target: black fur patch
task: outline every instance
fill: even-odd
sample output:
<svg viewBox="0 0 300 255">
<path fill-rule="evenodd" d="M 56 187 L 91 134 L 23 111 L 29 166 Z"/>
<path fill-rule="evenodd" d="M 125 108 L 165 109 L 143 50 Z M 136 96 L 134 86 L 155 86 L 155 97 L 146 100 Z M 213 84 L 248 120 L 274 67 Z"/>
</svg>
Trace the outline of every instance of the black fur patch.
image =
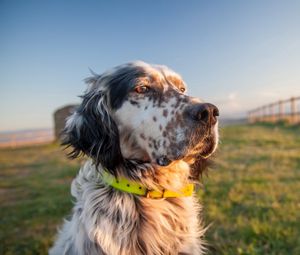
<svg viewBox="0 0 300 255">
<path fill-rule="evenodd" d="M 123 103 L 127 98 L 128 93 L 134 89 L 136 79 L 139 78 L 146 76 L 145 72 L 142 68 L 135 66 L 128 65 L 118 69 L 115 74 L 111 76 L 106 79 L 106 86 L 108 86 L 107 90 L 109 91 L 110 102 L 111 108 L 115 110 L 121 107 Z"/>
<path fill-rule="evenodd" d="M 88 155 L 94 159 L 96 165 L 102 165 L 114 174 L 116 174 L 116 169 L 123 161 L 119 141 L 119 135 L 117 127 L 114 121 L 110 116 L 110 114 L 105 107 L 104 103 L 99 104 L 100 100 L 105 101 L 105 95 L 101 93 L 96 93 L 94 91 L 84 94 L 82 103 L 75 113 L 79 119 L 77 124 L 74 118 L 75 123 L 70 125 L 70 127 L 66 127 L 64 131 L 63 140 L 62 144 L 68 147 L 72 145 L 73 149 L 69 154 L 70 157 L 75 158 L 81 155 L 82 153 Z"/>
</svg>

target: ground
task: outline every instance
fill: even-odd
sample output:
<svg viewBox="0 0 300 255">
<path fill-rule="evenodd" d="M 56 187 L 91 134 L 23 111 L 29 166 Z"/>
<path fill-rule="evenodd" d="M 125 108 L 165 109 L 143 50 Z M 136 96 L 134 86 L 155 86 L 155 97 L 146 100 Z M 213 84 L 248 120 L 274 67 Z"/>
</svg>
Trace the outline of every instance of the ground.
<svg viewBox="0 0 300 255">
<path fill-rule="evenodd" d="M 258 125 L 246 125 L 228 126 L 221 129 L 221 141 L 214 165 L 203 178 L 201 187 L 199 191 L 199 198 L 204 206 L 203 214 L 205 224 L 209 226 L 206 236 L 210 254 L 231 255 L 241 254 L 246 255 L 283 255 L 300 254 L 300 127 L 290 127 L 283 125 Z M 71 180 L 76 174 L 80 165 L 80 161 L 70 161 L 65 156 L 65 152 L 56 144 L 44 145 L 0 150 L 0 244 L 0 254 L 7 255 L 46 254 L 49 247 L 52 243 L 58 226 L 62 223 L 62 218 L 70 215 L 72 204 L 72 199 L 69 192 Z"/>
</svg>

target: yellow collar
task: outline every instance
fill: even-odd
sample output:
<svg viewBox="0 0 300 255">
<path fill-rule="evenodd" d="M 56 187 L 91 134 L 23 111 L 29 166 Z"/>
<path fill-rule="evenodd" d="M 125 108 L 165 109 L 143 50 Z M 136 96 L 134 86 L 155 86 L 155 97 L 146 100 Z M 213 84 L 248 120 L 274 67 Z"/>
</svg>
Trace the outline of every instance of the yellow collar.
<svg viewBox="0 0 300 255">
<path fill-rule="evenodd" d="M 164 198 L 179 197 L 185 197 L 192 196 L 194 189 L 194 184 L 189 184 L 184 187 L 184 188 L 177 192 L 169 190 L 164 190 L 163 192 L 155 190 L 149 190 L 145 187 L 138 183 L 127 179 L 124 177 L 119 177 L 117 178 L 112 175 L 106 171 L 103 171 L 102 175 L 102 179 L 105 183 L 114 188 L 125 192 L 154 199 Z"/>
</svg>

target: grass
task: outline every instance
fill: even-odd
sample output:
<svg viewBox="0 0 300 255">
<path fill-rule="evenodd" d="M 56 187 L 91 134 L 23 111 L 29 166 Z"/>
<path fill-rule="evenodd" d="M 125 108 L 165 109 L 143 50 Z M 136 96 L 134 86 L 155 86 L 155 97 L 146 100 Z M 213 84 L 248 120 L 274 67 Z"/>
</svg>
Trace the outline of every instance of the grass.
<svg viewBox="0 0 300 255">
<path fill-rule="evenodd" d="M 205 223 L 211 222 L 211 226 L 206 235 L 212 245 L 210 254 L 232 255 L 236 254 L 247 255 L 283 255 L 300 254 L 300 131 L 300 127 L 289 127 L 282 124 L 276 126 L 264 124 L 248 126 L 229 126 L 223 129 L 221 136 L 221 143 L 214 170 L 210 171 L 208 178 L 204 178 L 204 190 L 200 195 L 204 206 Z"/>
<path fill-rule="evenodd" d="M 63 216 L 70 214 L 71 202 L 71 198 L 69 194 L 71 180 L 75 175 L 78 170 L 78 162 L 71 162 L 65 158 L 63 153 L 56 144 L 27 147 L 12 149 L 1 149 L 0 154 L 0 202 L 1 206 L 0 215 L 0 223 L 1 227 L 0 236 L 0 254 L 13 255 L 20 254 L 24 255 L 43 254 L 47 254 L 47 251 L 53 240 L 53 236 L 56 231 L 57 225 L 61 223 Z"/>
<path fill-rule="evenodd" d="M 209 172 L 208 176 L 203 179 L 203 188 L 199 193 L 200 199 L 204 205 L 204 216 L 206 224 L 210 224 L 206 238 L 210 244 L 210 254 L 231 255 L 239 254 L 244 255 L 283 255 L 300 254 L 300 127 L 290 127 L 283 125 L 249 125 L 229 126 L 221 129 L 221 142 L 215 165 Z M 80 162 L 67 160 L 60 148 L 55 144 L 0 150 L 0 248 L 0 254 L 7 255 L 46 254 L 49 247 L 52 243 L 58 225 L 62 224 L 62 218 L 68 215 L 72 206 L 72 199 L 69 194 L 70 184 L 77 172 Z"/>
</svg>

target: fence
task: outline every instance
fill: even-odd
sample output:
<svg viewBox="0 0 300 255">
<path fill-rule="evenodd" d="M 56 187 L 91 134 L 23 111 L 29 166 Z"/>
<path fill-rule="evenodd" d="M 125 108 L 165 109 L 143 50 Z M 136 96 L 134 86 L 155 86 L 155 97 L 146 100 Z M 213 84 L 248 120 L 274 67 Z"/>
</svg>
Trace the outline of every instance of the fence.
<svg viewBox="0 0 300 255">
<path fill-rule="evenodd" d="M 300 97 L 293 97 L 287 100 L 283 100 L 257 108 L 253 110 L 248 112 L 248 122 L 250 123 L 261 122 L 273 122 L 284 121 L 289 123 L 292 124 L 300 123 Z"/>
</svg>

